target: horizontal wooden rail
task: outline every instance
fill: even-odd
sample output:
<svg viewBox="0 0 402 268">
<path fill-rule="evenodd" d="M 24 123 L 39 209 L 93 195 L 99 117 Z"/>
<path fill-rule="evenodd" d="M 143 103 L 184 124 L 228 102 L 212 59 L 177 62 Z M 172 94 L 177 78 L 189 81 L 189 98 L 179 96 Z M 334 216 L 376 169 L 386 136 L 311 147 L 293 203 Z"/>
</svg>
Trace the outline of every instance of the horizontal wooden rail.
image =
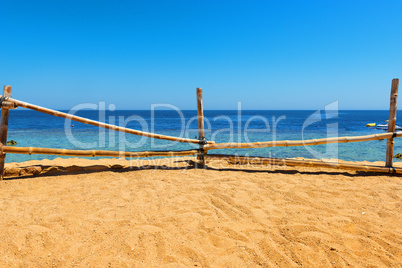
<svg viewBox="0 0 402 268">
<path fill-rule="evenodd" d="M 152 133 L 146 132 L 141 131 L 104 123 L 73 115 L 58 111 L 31 104 L 29 103 L 20 101 L 15 99 L 9 98 L 7 102 L 11 102 L 20 107 L 26 108 L 51 115 L 68 119 L 82 123 L 104 128 L 117 131 L 123 132 L 136 135 L 149 137 L 151 138 L 167 140 L 180 142 L 187 143 L 194 143 L 198 144 L 200 140 L 194 139 L 180 138 L 171 136 Z M 209 144 L 215 144 L 211 141 L 208 141 Z"/>
<path fill-rule="evenodd" d="M 4 153 L 25 154 L 41 154 L 52 155 L 69 156 L 92 157 L 96 157 L 100 156 L 105 157 L 142 157 L 165 156 L 178 156 L 195 155 L 199 153 L 197 149 L 192 150 L 176 151 L 151 151 L 133 152 L 119 151 L 97 150 L 79 150 L 59 149 L 49 148 L 27 147 L 19 147 L 1 146 L 0 151 Z"/>
<path fill-rule="evenodd" d="M 387 139 L 393 137 L 402 137 L 402 132 L 396 132 L 394 133 L 387 133 L 377 134 L 362 136 L 342 137 L 326 138 L 322 139 L 302 140 L 296 140 L 274 141 L 261 142 L 247 143 L 229 143 L 209 144 L 204 146 L 204 150 L 224 149 L 237 148 L 260 148 L 267 147 L 306 146 L 325 144 L 336 143 L 361 142 L 366 141 Z"/>
<path fill-rule="evenodd" d="M 216 154 L 206 154 L 207 159 L 225 159 L 234 164 L 260 164 L 280 166 L 294 166 L 315 167 L 341 169 L 359 171 L 372 172 L 389 173 L 402 174 L 402 168 L 389 167 L 355 164 L 320 161 L 321 160 L 308 160 L 286 159 L 270 158 L 247 156 L 224 155 Z"/>
</svg>

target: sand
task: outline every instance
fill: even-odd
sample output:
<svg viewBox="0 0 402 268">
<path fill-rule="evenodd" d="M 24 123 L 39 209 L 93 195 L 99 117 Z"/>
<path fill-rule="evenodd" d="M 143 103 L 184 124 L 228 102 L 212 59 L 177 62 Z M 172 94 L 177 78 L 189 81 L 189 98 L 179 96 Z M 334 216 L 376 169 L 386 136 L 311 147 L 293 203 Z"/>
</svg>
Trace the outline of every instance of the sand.
<svg viewBox="0 0 402 268">
<path fill-rule="evenodd" d="M 208 169 L 193 169 L 191 163 L 191 158 L 161 159 L 152 162 L 142 161 L 131 162 L 117 159 L 87 160 L 75 158 L 24 162 L 7 164 L 8 175 L 20 174 L 18 178 L 10 178 L 0 182 L 0 267 L 7 267 L 258 267 L 402 267 L 402 177 L 327 169 L 286 167 L 234 166 L 221 161 L 210 162 Z"/>
</svg>

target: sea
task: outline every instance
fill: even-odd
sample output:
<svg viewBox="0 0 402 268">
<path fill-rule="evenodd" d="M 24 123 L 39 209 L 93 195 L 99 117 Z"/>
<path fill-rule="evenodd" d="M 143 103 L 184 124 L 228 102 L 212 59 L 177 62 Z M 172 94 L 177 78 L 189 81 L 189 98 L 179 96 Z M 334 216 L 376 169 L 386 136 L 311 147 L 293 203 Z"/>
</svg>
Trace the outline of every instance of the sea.
<svg viewBox="0 0 402 268">
<path fill-rule="evenodd" d="M 317 139 L 331 137 L 356 136 L 385 133 L 385 130 L 365 126 L 369 123 L 385 124 L 390 113 L 386 110 L 268 110 L 204 110 L 206 139 L 220 143 L 235 142 L 246 142 Z M 8 136 L 7 141 L 13 140 L 17 142 L 16 147 L 38 147 L 68 149 L 90 149 L 136 151 L 163 150 L 182 150 L 198 148 L 198 144 L 192 144 L 153 139 L 109 130 L 25 109 L 10 110 Z M 90 119 L 148 132 L 186 138 L 198 138 L 197 110 L 157 109 L 155 110 L 94 110 L 62 111 Z M 232 154 L 284 158 L 292 158 L 299 157 L 319 159 L 335 158 L 350 161 L 385 161 L 386 151 L 386 140 L 309 146 L 257 148 L 245 149 L 225 149 L 210 151 L 215 154 Z M 57 158 L 61 156 L 13 154 L 8 153 L 6 157 L 6 163 Z M 402 139 L 396 139 L 395 144 L 394 154 L 402 153 Z M 399 112 L 397 118 L 401 118 Z"/>
</svg>

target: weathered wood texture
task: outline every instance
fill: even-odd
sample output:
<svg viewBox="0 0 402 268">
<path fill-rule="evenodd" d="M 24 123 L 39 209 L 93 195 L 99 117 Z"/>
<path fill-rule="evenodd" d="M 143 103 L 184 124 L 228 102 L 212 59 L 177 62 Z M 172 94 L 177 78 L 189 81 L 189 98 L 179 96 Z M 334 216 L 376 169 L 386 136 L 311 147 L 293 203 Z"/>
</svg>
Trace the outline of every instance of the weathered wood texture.
<svg viewBox="0 0 402 268">
<path fill-rule="evenodd" d="M 203 99 L 202 88 L 197 88 L 196 90 L 197 100 L 198 130 L 198 137 L 200 141 L 199 147 L 200 151 L 200 154 L 198 154 L 197 159 L 198 159 L 201 166 L 205 166 L 205 158 L 204 158 L 206 151 L 203 150 L 204 146 L 203 142 L 205 142 L 205 133 L 204 124 L 203 103 Z"/>
<path fill-rule="evenodd" d="M 2 146 L 2 151 L 6 153 L 25 154 L 41 154 L 52 155 L 69 156 L 92 157 L 96 157 L 100 156 L 105 157 L 133 157 L 131 158 L 140 157 L 167 156 L 167 157 L 178 156 L 196 155 L 198 152 L 197 148 L 193 150 L 177 151 L 148 151 L 134 152 L 118 151 L 96 150 L 79 150 L 59 149 L 49 148 L 27 147 L 18 147 Z"/>
<path fill-rule="evenodd" d="M 5 107 L 1 109 L 0 130 L 0 146 L 6 145 L 7 141 L 8 124 L 9 114 L 9 109 Z M 4 170 L 5 156 L 4 152 L 0 152 L 0 180 L 3 180 Z M 11 86 L 4 86 L 3 93 L 2 97 L 10 97 L 11 95 Z"/>
<path fill-rule="evenodd" d="M 395 128 L 397 109 L 397 101 L 398 93 L 399 79 L 393 79 L 392 82 L 391 89 L 390 102 L 390 106 L 388 124 L 388 132 L 392 133 L 395 132 Z M 390 137 L 387 141 L 386 162 L 386 167 L 392 167 L 393 163 L 394 143 L 394 137 Z"/>
</svg>

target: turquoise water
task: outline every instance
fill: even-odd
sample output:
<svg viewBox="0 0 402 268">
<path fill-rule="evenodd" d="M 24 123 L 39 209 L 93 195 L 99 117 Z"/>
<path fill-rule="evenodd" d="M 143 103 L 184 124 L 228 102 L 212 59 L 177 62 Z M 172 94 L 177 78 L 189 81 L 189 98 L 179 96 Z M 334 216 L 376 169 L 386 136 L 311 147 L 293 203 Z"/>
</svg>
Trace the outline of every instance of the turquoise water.
<svg viewBox="0 0 402 268">
<path fill-rule="evenodd" d="M 285 110 L 281 111 L 261 111 L 244 110 L 240 112 L 236 111 L 217 111 L 207 110 L 205 114 L 206 139 L 218 142 L 249 142 L 279 140 L 295 140 L 344 136 L 354 136 L 385 133 L 379 129 L 366 127 L 367 123 L 383 123 L 388 117 L 388 111 L 350 111 L 326 112 Z M 199 147 L 197 145 L 150 139 L 103 129 L 24 109 L 10 110 L 8 139 L 17 141 L 17 146 L 25 147 L 30 146 L 37 147 L 79 149 L 125 150 L 130 151 L 157 150 L 183 150 Z M 196 111 L 178 111 L 170 110 L 146 111 L 106 111 L 84 110 L 76 113 L 76 115 L 140 130 L 175 136 L 194 138 L 198 135 Z M 213 153 L 234 154 L 279 157 L 335 158 L 351 161 L 385 161 L 386 140 L 366 142 L 312 146 L 308 149 L 302 146 L 298 147 L 288 147 L 214 150 Z M 7 154 L 6 162 L 19 162 L 38 159 L 52 159 L 60 156 Z M 395 146 L 395 154 L 402 151 L 402 139 L 396 139 Z"/>
</svg>

